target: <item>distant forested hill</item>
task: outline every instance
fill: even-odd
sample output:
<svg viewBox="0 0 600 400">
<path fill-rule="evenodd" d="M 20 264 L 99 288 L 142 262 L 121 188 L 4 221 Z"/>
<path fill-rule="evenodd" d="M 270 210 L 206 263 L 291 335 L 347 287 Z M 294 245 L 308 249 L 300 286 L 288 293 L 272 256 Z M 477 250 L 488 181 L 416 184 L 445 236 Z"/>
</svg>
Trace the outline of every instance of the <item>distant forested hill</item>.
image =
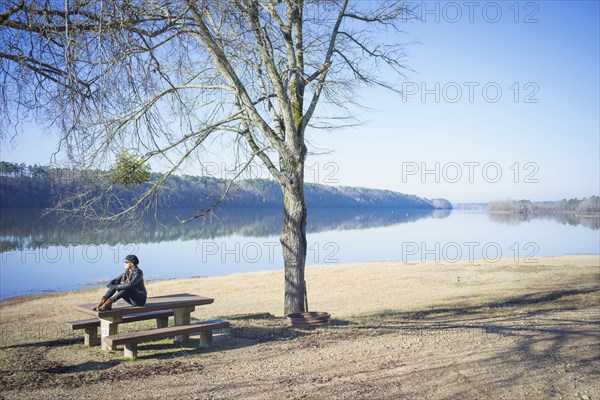
<svg viewBox="0 0 600 400">
<path fill-rule="evenodd" d="M 0 208 L 44 208 L 51 207 L 58 197 L 76 193 L 84 182 L 79 185 L 76 171 L 64 169 L 53 169 L 36 165 L 31 167 L 24 164 L 0 162 Z M 452 205 L 446 199 L 435 199 L 431 200 L 391 191 L 350 187 L 337 187 L 307 183 L 304 188 L 308 208 L 389 208 L 430 210 L 437 209 L 451 209 Z M 160 206 L 164 208 L 207 208 L 221 197 L 227 185 L 227 180 L 208 177 L 186 176 L 172 176 L 165 182 L 161 198 Z M 279 208 L 282 203 L 282 191 L 275 181 L 263 179 L 253 179 L 236 182 L 221 205 L 225 208 Z M 131 201 L 141 194 L 148 186 L 142 185 L 136 188 L 116 187 L 113 194 L 125 203 Z M 101 180 L 102 172 L 88 172 L 88 177 L 96 173 Z M 159 179 L 160 175 L 153 173 L 150 181 Z"/>
<path fill-rule="evenodd" d="M 600 214 L 600 196 L 589 196 L 591 197 L 580 199 L 575 198 L 556 201 L 536 202 L 532 202 L 528 200 L 518 200 L 499 201 L 491 203 L 487 206 L 487 211 L 491 213 L 504 213 L 526 215 L 561 214 L 594 215 Z"/>
</svg>

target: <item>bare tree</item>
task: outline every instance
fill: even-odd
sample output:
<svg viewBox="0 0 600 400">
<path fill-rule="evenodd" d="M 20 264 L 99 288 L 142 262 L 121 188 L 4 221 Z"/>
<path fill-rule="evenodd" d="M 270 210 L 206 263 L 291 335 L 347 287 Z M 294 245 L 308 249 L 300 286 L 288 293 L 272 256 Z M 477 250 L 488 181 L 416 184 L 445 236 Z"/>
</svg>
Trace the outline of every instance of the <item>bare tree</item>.
<svg viewBox="0 0 600 400">
<path fill-rule="evenodd" d="M 239 156 L 239 171 L 258 158 L 283 190 L 284 224 L 280 238 L 285 266 L 285 313 L 305 311 L 306 206 L 304 199 L 304 169 L 307 152 L 307 131 L 320 103 L 327 104 L 328 113 L 335 107 L 350 116 L 355 90 L 368 84 L 395 90 L 393 80 L 403 75 L 403 45 L 399 41 L 399 27 L 406 18 L 401 3 L 396 1 L 296 0 L 0 0 L 0 98 L 3 116 L 2 134 L 6 138 L 22 119 L 35 119 L 60 130 L 61 145 L 72 161 L 85 168 L 101 168 L 114 162 L 117 155 L 134 169 L 154 159 L 170 167 L 136 204 L 120 209 L 119 215 L 144 205 L 161 189 L 165 179 L 194 157 L 204 158 L 209 141 L 219 140 Z M 91 215 L 107 219 L 108 213 L 98 214 L 97 191 L 89 191 L 70 204 L 80 210 L 94 210 Z M 333 127 L 340 122 L 326 119 L 319 126 Z M 132 149 L 136 155 L 120 153 L 124 149 Z M 123 181 L 107 181 L 107 187 Z M 131 184 L 139 183 L 134 173 Z M 147 177 L 147 169 L 138 176 Z"/>
</svg>

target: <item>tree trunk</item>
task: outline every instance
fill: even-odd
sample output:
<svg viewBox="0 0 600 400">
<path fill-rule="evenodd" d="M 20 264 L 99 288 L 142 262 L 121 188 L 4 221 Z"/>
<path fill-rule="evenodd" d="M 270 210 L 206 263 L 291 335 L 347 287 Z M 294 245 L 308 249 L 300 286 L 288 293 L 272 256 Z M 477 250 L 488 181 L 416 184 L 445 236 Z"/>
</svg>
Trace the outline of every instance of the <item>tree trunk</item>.
<svg viewBox="0 0 600 400">
<path fill-rule="evenodd" d="M 285 315 L 290 313 L 307 311 L 305 307 L 305 280 L 304 273 L 307 249 L 306 230 L 307 211 L 304 199 L 304 186 L 303 166 L 297 169 L 294 174 L 290 175 L 283 186 L 284 216 L 284 224 L 280 239 L 282 246 L 285 269 L 285 284 L 284 311 Z"/>
</svg>

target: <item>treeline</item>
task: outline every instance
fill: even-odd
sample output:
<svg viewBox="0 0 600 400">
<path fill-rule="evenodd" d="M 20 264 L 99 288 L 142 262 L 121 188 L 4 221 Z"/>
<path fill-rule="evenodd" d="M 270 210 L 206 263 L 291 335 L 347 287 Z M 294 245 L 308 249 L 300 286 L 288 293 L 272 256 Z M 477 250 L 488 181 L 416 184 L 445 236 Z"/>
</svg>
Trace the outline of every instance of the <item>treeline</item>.
<svg viewBox="0 0 600 400">
<path fill-rule="evenodd" d="M 10 162 L 0 161 L 0 174 L 3 176 L 21 177 L 25 176 L 33 178 L 42 178 L 46 177 L 50 174 L 51 170 L 49 167 L 43 166 L 36 164 L 32 166 L 24 163 L 19 164 Z"/>
<path fill-rule="evenodd" d="M 0 161 L 0 207 L 11 208 L 48 208 L 52 198 L 51 189 L 52 174 L 53 170 L 47 167 L 36 164 L 32 166 L 24 163 L 20 164 Z"/>
<path fill-rule="evenodd" d="M 58 201 L 85 191 L 90 197 L 102 194 L 102 182 L 106 182 L 108 174 L 102 171 L 79 171 L 67 168 L 53 168 L 37 165 L 31 166 L 0 161 L 0 208 L 49 208 L 54 206 Z M 451 203 L 444 199 L 428 199 L 391 191 L 350 187 L 334 187 L 318 184 L 306 183 L 305 188 L 306 205 L 311 208 L 385 208 L 430 210 L 439 209 L 452 209 Z M 228 182 L 222 179 L 186 175 L 169 177 L 161 186 L 160 200 L 157 204 L 159 208 L 208 208 L 220 198 L 226 190 Z M 281 189 L 275 181 L 264 179 L 251 179 L 236 182 L 220 206 L 224 208 L 280 208 L 283 200 Z M 111 198 L 110 204 L 126 207 L 131 204 L 149 188 L 151 184 L 143 184 L 133 188 L 120 185 L 114 186 L 110 194 Z M 159 180 L 161 175 L 153 172 L 150 176 L 150 182 Z M 90 191 L 90 184 L 98 186 Z"/>
<path fill-rule="evenodd" d="M 528 200 L 508 201 L 499 201 L 488 204 L 487 210 L 492 213 L 507 213 L 528 215 L 545 214 L 556 214 L 561 213 L 565 214 L 588 215 L 596 215 L 600 214 L 600 196 L 592 196 L 588 198 L 578 199 L 574 198 L 569 200 L 565 199 L 557 201 L 547 202 L 532 202 Z"/>
</svg>

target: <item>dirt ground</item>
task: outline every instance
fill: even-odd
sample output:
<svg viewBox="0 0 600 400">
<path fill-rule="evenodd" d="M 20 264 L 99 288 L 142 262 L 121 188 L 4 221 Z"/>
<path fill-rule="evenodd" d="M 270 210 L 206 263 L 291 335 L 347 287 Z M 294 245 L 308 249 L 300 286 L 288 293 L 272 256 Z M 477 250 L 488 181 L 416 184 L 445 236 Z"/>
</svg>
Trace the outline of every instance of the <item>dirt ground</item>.
<svg viewBox="0 0 600 400">
<path fill-rule="evenodd" d="M 535 265 L 520 265 L 504 259 L 501 263 L 429 264 L 380 264 L 308 268 L 309 297 L 319 310 L 333 313 L 330 325 L 311 329 L 290 328 L 278 312 L 282 296 L 279 273 L 250 274 L 149 283 L 149 287 L 155 295 L 176 291 L 215 295 L 215 304 L 192 314 L 197 319 L 219 316 L 229 319 L 233 327 L 216 333 L 213 349 L 203 350 L 190 345 L 176 346 L 170 339 L 140 345 L 137 361 L 122 360 L 122 350 L 104 354 L 98 347 L 83 347 L 80 333 L 69 332 L 55 321 L 82 318 L 68 306 L 92 301 L 99 290 L 63 293 L 6 300 L 0 304 L 0 399 L 94 399 L 112 395 L 119 398 L 260 399 L 402 399 L 600 399 L 600 258 L 595 256 L 543 258 Z M 148 323 L 123 324 L 124 329 L 138 329 Z M 251 312 L 263 314 L 249 319 L 238 315 Z"/>
</svg>

